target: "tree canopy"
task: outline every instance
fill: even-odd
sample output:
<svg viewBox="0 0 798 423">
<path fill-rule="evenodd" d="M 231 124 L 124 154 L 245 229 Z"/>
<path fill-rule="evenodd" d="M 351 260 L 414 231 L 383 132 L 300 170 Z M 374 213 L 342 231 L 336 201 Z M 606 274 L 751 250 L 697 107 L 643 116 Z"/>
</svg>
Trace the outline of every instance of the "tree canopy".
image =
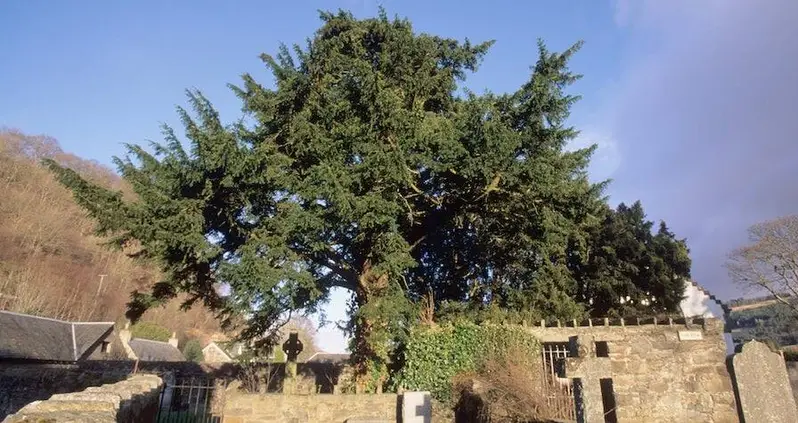
<svg viewBox="0 0 798 423">
<path fill-rule="evenodd" d="M 736 249 L 729 254 L 726 266 L 730 276 L 735 283 L 747 290 L 755 292 L 767 292 L 782 304 L 790 309 L 794 315 L 798 317 L 798 304 L 795 300 L 798 296 L 798 215 L 789 215 L 754 224 L 748 230 L 750 244 Z"/>
<path fill-rule="evenodd" d="M 99 233 L 137 257 L 157 261 L 165 277 L 148 293 L 135 292 L 129 313 L 133 317 L 183 291 L 226 317 L 245 316 L 246 326 L 241 336 L 271 342 L 270 334 L 286 321 L 286 312 L 315 310 L 334 286 L 352 291 L 350 328 L 361 373 L 376 369 L 382 380 L 392 349 L 415 320 L 419 298 L 433 298 L 434 305 L 452 301 L 472 310 L 494 307 L 568 319 L 616 309 L 621 296 L 655 295 L 666 310 L 683 294 L 678 279 L 690 275 L 686 247 L 663 226 L 655 236 L 639 205 L 610 210 L 602 196 L 606 183 L 590 183 L 586 169 L 595 146 L 570 152 L 564 147 L 579 133 L 566 123 L 571 105 L 579 99 L 565 90 L 580 77 L 567 68 L 580 43 L 560 53 L 550 52 L 541 41 L 528 80 L 516 92 L 474 94 L 461 86 L 468 73 L 475 71 L 493 42 L 474 43 L 414 32 L 409 21 L 385 16 L 360 20 L 344 12 L 321 14 L 322 25 L 305 46 L 282 47 L 276 56 L 261 56 L 274 79 L 270 88 L 245 73 L 241 86 L 230 86 L 241 99 L 246 119 L 225 126 L 209 101 L 195 90 L 187 94 L 194 113 L 178 108 L 186 133 L 187 149 L 171 128 L 164 128 L 165 141 L 148 149 L 130 144 L 128 157 L 114 159 L 120 173 L 136 191 L 134 200 L 86 181 L 70 170 L 50 161 L 48 165 L 96 220 Z"/>
</svg>

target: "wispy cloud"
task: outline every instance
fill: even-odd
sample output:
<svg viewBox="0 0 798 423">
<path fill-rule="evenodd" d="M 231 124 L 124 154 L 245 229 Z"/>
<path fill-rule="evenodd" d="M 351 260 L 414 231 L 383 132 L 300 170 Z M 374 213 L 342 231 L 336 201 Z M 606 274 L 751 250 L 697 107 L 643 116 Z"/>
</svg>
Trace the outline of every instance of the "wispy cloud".
<svg viewBox="0 0 798 423">
<path fill-rule="evenodd" d="M 574 150 L 588 147 L 595 144 L 597 148 L 592 157 L 589 167 L 589 174 L 591 179 L 595 182 L 606 180 L 611 178 L 620 165 L 622 159 L 617 142 L 610 136 L 597 129 L 588 128 L 582 130 L 579 136 L 570 142 L 566 149 L 569 150 Z"/>
<path fill-rule="evenodd" d="M 613 109 L 612 118 L 607 124 L 617 143 L 618 154 L 624 158 L 616 174 L 611 193 L 619 200 L 643 199 L 651 218 L 664 218 L 682 235 L 687 236 L 693 253 L 695 279 L 728 297 L 738 293 L 730 286 L 722 264 L 728 251 L 745 241 L 745 230 L 751 223 L 785 214 L 798 213 L 798 56 L 793 53 L 798 35 L 798 3 L 793 0 L 741 1 L 700 1 L 616 0 L 616 22 L 629 29 L 631 41 L 618 87 L 607 107 Z"/>
</svg>

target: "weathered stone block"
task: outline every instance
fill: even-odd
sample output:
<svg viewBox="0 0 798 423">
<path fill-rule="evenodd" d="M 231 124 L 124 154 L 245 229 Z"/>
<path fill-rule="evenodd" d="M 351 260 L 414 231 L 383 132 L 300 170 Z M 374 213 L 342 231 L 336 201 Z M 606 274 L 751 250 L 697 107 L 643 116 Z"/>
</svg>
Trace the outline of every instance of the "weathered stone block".
<svg viewBox="0 0 798 423">
<path fill-rule="evenodd" d="M 430 423 L 432 418 L 431 397 L 430 392 L 404 392 L 402 395 L 402 423 Z"/>
<path fill-rule="evenodd" d="M 750 341 L 743 346 L 742 351 L 733 357 L 733 366 L 744 420 L 749 423 L 762 422 L 775 422 L 794 423 L 798 422 L 798 410 L 794 401 L 785 364 L 781 354 L 771 351 L 769 347 L 763 343 L 755 341 Z"/>
<path fill-rule="evenodd" d="M 22 413 L 44 413 L 59 412 L 63 411 L 68 412 L 110 412 L 115 413 L 116 409 L 113 403 L 109 402 L 87 401 L 74 400 L 72 401 L 42 401 L 30 404 L 24 407 L 19 411 Z"/>
<path fill-rule="evenodd" d="M 111 392 L 76 392 L 78 393 L 56 394 L 50 397 L 48 401 L 98 401 L 113 404 L 114 408 L 119 408 L 122 400 L 121 396 L 119 394 Z"/>
<path fill-rule="evenodd" d="M 81 422 L 86 423 L 130 423 L 142 421 L 153 421 L 158 404 L 158 396 L 152 393 L 158 391 L 161 379 L 155 376 L 141 377 L 134 376 L 126 381 L 90 388 L 80 392 L 52 395 L 47 401 L 35 401 L 25 406 L 14 415 L 8 418 L 3 422 L 31 422 L 35 421 L 57 423 Z"/>
<path fill-rule="evenodd" d="M 735 401 L 734 396 L 732 392 L 720 392 L 711 394 L 712 399 L 714 403 L 719 404 L 734 405 Z"/>
</svg>

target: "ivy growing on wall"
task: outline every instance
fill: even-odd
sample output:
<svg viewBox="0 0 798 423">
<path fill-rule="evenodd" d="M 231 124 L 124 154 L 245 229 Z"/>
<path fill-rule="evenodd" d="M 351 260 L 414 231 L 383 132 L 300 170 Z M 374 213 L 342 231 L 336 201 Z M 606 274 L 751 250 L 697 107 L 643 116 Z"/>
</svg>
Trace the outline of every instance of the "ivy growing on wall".
<svg viewBox="0 0 798 423">
<path fill-rule="evenodd" d="M 433 397 L 439 401 L 448 402 L 452 399 L 452 378 L 458 374 L 474 371 L 487 359 L 501 354 L 511 349 L 515 352 L 520 351 L 527 351 L 531 358 L 538 357 L 540 349 L 540 342 L 521 327 L 517 326 L 486 324 L 480 325 L 463 320 L 436 327 L 420 327 L 412 331 L 404 353 L 405 365 L 399 373 L 396 383 L 406 389 L 430 391 Z"/>
</svg>

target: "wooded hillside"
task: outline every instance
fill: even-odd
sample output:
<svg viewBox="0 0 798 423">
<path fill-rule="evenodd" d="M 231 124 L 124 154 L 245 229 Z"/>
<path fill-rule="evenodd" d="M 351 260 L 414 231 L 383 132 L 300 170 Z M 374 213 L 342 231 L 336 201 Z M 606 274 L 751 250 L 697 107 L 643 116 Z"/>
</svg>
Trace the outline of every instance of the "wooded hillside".
<svg viewBox="0 0 798 423">
<path fill-rule="evenodd" d="M 94 222 L 74 202 L 72 194 L 54 179 L 51 173 L 39 165 L 42 159 L 49 158 L 76 170 L 82 175 L 107 187 L 129 192 L 123 181 L 109 169 L 95 162 L 64 152 L 55 139 L 43 136 L 32 136 L 12 129 L 0 129 L 0 211 L 0 309 L 69 320 L 89 320 L 118 321 L 123 319 L 130 293 L 134 289 L 148 289 L 159 277 L 150 265 L 136 263 L 121 252 L 102 246 L 103 240 L 93 235 Z M 218 325 L 211 314 L 201 308 L 195 308 L 187 313 L 180 311 L 176 301 L 164 308 L 151 310 L 143 319 L 162 322 L 168 329 L 193 336 L 218 330 Z"/>
</svg>

